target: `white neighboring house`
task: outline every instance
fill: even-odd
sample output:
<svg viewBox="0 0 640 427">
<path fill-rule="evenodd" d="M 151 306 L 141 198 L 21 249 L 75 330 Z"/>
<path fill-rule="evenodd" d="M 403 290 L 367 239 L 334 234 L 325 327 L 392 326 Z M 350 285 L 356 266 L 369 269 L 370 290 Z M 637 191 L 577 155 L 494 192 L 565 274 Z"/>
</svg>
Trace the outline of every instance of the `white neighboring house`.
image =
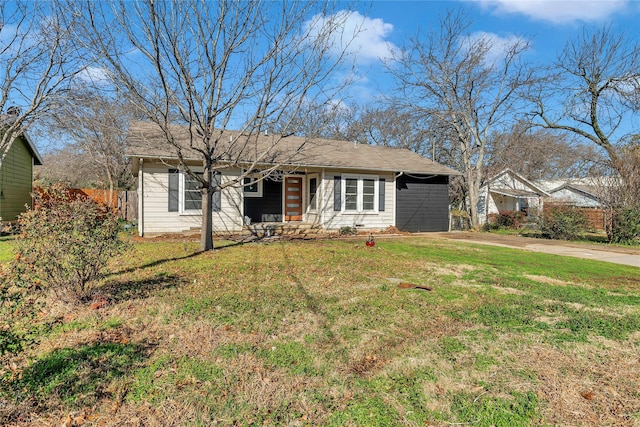
<svg viewBox="0 0 640 427">
<path fill-rule="evenodd" d="M 233 157 L 219 160 L 220 172 L 218 178 L 222 184 L 240 176 L 244 166 L 251 164 L 256 152 L 267 151 L 270 157 L 257 166 L 265 170 L 277 167 L 277 172 L 263 179 L 247 177 L 241 185 L 230 186 L 213 195 L 213 232 L 239 232 L 249 223 L 307 224 L 325 230 L 338 230 L 344 226 L 375 231 L 392 226 L 404 231 L 447 231 L 449 226 L 449 202 L 448 189 L 449 177 L 460 173 L 406 149 L 356 144 L 351 142 L 321 139 L 307 141 L 294 135 L 284 138 L 274 145 L 274 135 L 251 135 L 254 139 L 249 143 L 245 134 L 223 130 L 219 143 L 223 152 L 233 152 Z M 138 232 L 142 236 L 200 230 L 202 218 L 200 193 L 195 180 L 181 170 L 175 151 L 165 141 L 158 127 L 150 123 L 136 122 L 131 125 L 127 142 L 127 156 L 131 158 L 133 173 L 138 177 Z M 174 137 L 183 147 L 183 161 L 195 172 L 202 169 L 202 161 L 197 152 L 189 147 L 188 128 L 175 127 Z"/>
<path fill-rule="evenodd" d="M 580 178 L 578 179 L 554 180 L 537 182 L 538 185 L 548 191 L 554 201 L 557 201 L 568 205 L 583 208 L 602 208 L 604 205 L 604 200 L 606 196 L 606 189 L 613 185 L 612 181 L 601 178 Z"/>
<path fill-rule="evenodd" d="M 521 211 L 525 216 L 525 218 L 533 218 L 543 211 L 544 198 L 551 197 L 549 193 L 539 185 L 532 182 L 510 169 L 506 169 L 491 178 L 480 187 L 478 207 L 479 224 L 485 224 L 490 220 L 492 215 L 496 215 L 501 212 L 510 211 Z"/>
</svg>

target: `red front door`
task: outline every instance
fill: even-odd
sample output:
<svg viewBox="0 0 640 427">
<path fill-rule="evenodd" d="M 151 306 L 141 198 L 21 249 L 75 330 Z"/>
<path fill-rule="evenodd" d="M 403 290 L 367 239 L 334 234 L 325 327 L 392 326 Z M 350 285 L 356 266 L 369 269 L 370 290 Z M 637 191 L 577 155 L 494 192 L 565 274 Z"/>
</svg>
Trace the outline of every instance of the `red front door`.
<svg viewBox="0 0 640 427">
<path fill-rule="evenodd" d="M 285 195 L 285 221 L 302 221 L 302 185 L 303 177 L 285 177 L 285 183 L 284 181 L 285 189 L 284 193 Z"/>
</svg>

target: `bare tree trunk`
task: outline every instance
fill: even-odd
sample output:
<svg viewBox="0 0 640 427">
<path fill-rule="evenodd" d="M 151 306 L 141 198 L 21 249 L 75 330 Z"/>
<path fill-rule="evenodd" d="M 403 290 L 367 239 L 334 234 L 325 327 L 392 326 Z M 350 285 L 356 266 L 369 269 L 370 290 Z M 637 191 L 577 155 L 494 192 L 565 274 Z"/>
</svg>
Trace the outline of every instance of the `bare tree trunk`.
<svg viewBox="0 0 640 427">
<path fill-rule="evenodd" d="M 211 214 L 213 201 L 213 190 L 208 186 L 202 189 L 202 221 L 200 241 L 200 251 L 208 251 L 214 249 L 213 232 L 213 223 Z M 207 211 L 210 214 L 206 214 Z"/>
</svg>

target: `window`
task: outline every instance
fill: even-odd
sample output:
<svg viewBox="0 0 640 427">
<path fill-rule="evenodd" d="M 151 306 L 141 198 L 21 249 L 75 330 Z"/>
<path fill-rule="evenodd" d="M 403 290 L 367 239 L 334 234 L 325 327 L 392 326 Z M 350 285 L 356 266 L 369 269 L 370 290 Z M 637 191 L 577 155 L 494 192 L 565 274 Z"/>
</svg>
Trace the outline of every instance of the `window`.
<svg viewBox="0 0 640 427">
<path fill-rule="evenodd" d="M 308 201 L 309 199 L 308 208 L 308 209 L 313 211 L 317 210 L 317 188 L 318 178 L 309 178 L 309 184 L 308 188 L 309 194 Z"/>
<path fill-rule="evenodd" d="M 243 181 L 243 191 L 245 197 L 262 197 L 263 193 L 263 182 L 254 177 L 245 177 Z"/>
<path fill-rule="evenodd" d="M 378 198 L 378 178 L 374 176 L 353 176 L 343 176 L 344 188 L 344 192 L 343 196 L 344 202 L 344 211 L 355 212 L 373 212 L 377 211 L 379 207 L 377 202 Z"/>
<path fill-rule="evenodd" d="M 198 180 L 185 173 L 183 174 L 184 178 L 184 202 L 183 206 L 185 211 L 192 210 L 202 210 L 202 194 L 200 190 L 201 185 Z M 195 175 L 202 176 L 202 173 L 195 173 Z"/>
<path fill-rule="evenodd" d="M 168 169 L 168 212 L 177 212 L 193 214 L 194 212 L 202 210 L 202 195 L 199 181 L 188 174 L 177 169 Z M 212 200 L 212 211 L 221 211 L 221 192 L 214 192 Z M 215 186 L 219 184 L 221 177 L 220 173 L 216 173 L 213 177 Z M 193 172 L 198 176 L 202 176 L 203 172 Z"/>
</svg>

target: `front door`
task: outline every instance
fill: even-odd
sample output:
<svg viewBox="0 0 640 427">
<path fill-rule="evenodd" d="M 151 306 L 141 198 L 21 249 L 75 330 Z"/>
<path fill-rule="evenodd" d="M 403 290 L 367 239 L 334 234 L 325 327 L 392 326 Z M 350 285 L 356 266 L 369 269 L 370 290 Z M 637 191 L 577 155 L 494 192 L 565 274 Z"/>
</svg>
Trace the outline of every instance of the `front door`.
<svg viewBox="0 0 640 427">
<path fill-rule="evenodd" d="M 302 177 L 285 177 L 285 217 L 285 221 L 302 221 Z"/>
</svg>

